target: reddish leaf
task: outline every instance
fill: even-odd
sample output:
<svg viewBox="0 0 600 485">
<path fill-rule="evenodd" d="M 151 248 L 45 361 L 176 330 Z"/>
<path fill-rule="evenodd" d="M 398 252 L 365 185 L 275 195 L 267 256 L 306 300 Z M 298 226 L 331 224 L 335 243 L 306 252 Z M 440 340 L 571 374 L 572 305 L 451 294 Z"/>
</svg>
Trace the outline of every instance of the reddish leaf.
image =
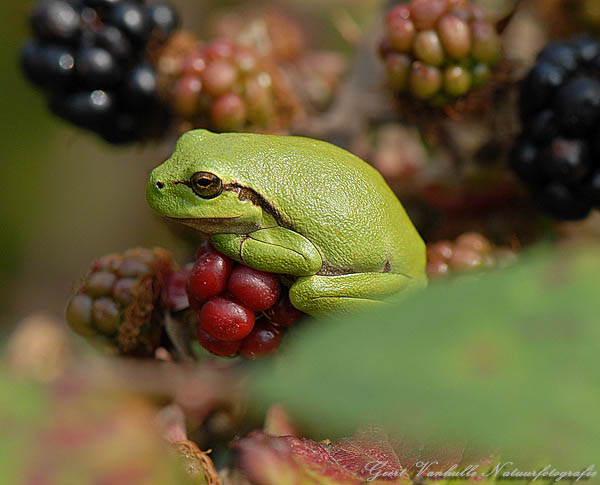
<svg viewBox="0 0 600 485">
<path fill-rule="evenodd" d="M 299 436 L 291 418 L 283 406 L 274 403 L 268 410 L 265 419 L 264 432 L 272 436 Z"/>
<path fill-rule="evenodd" d="M 283 437 L 273 437 L 257 430 L 236 444 L 240 452 L 241 466 L 252 482 L 261 485 L 313 484 L 320 485 L 357 485 L 367 482 L 375 484 L 396 483 L 411 483 L 418 471 L 423 470 L 422 478 L 427 478 L 427 473 L 444 472 L 455 466 L 459 472 L 469 464 L 486 464 L 490 461 L 466 457 L 464 447 L 460 446 L 444 449 L 428 450 L 422 447 L 411 446 L 407 443 L 393 439 L 380 429 L 371 429 L 359 433 L 352 438 L 345 438 L 335 443 L 317 442 L 307 439 L 289 436 Z"/>
</svg>

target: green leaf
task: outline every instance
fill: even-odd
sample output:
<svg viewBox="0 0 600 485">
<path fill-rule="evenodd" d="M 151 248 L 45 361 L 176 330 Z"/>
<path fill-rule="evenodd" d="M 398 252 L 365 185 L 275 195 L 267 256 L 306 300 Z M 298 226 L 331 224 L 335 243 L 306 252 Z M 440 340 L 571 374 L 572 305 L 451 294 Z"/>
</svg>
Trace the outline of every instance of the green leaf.
<svg viewBox="0 0 600 485">
<path fill-rule="evenodd" d="M 169 444 L 162 440 L 154 426 L 155 409 L 146 402 L 131 396 L 99 390 L 79 377 L 64 378 L 48 385 L 43 385 L 10 376 L 0 367 L 0 424 L 3 430 L 4 439 L 0 441 L 0 467 L 3 483 L 113 483 L 205 485 L 209 483 L 199 456 L 196 460 L 192 453 L 182 453 L 183 459 Z M 185 443 L 177 443 L 177 449 L 183 452 Z"/>
<path fill-rule="evenodd" d="M 255 403 L 265 406 L 272 402 L 280 402 L 297 418 L 328 436 L 350 435 L 359 424 L 377 423 L 408 438 L 423 438 L 443 442 L 462 437 L 479 446 L 497 448 L 516 465 L 536 464 L 547 459 L 572 471 L 587 467 L 599 458 L 600 438 L 600 262 L 597 250 L 548 253 L 501 273 L 436 285 L 400 305 L 339 321 L 320 321 L 297 332 L 289 347 L 276 359 L 258 366 L 251 381 Z"/>
</svg>

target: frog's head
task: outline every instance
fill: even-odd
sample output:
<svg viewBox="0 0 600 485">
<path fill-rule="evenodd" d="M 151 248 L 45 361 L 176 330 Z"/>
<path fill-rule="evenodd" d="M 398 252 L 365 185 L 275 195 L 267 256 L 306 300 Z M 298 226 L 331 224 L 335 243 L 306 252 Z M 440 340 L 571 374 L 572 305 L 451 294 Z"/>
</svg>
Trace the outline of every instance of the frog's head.
<svg viewBox="0 0 600 485">
<path fill-rule="evenodd" d="M 178 141 L 174 154 L 161 165 L 153 170 L 148 181 L 146 193 L 147 202 L 154 211 L 161 215 L 178 221 L 205 233 L 221 233 L 225 231 L 242 233 L 259 228 L 265 216 L 260 206 L 253 200 L 243 182 L 243 177 L 240 160 L 232 160 L 231 150 L 227 148 L 226 135 L 214 134 L 205 130 L 194 130 L 183 135 Z"/>
</svg>

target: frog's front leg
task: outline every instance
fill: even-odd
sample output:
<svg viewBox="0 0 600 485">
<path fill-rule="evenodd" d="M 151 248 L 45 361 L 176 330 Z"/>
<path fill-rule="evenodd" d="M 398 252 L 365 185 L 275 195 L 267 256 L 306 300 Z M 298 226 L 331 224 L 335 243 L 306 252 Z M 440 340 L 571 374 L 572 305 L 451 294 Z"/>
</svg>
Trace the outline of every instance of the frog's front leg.
<svg viewBox="0 0 600 485">
<path fill-rule="evenodd" d="M 305 237 L 291 230 L 278 226 L 271 228 L 257 230 L 247 235 L 227 234 L 218 234 L 210 236 L 216 250 L 239 262 L 258 270 L 295 276 L 307 276 L 316 274 L 322 267 L 322 258 L 316 247 Z"/>
<path fill-rule="evenodd" d="M 426 283 L 422 280 L 415 279 L 405 275 L 396 273 L 357 273 L 353 274 L 334 276 L 325 276 L 317 275 L 299 278 L 291 287 L 289 296 L 292 303 L 297 309 L 314 316 L 324 314 L 354 312 L 379 307 L 388 303 L 385 300 L 399 293 L 403 295 L 423 287 Z"/>
</svg>

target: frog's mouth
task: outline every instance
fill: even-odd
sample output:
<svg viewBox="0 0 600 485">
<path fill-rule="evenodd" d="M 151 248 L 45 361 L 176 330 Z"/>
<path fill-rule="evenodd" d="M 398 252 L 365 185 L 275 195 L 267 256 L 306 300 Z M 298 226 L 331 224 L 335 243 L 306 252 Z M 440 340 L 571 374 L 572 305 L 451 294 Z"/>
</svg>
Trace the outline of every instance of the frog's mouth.
<svg viewBox="0 0 600 485">
<path fill-rule="evenodd" d="M 244 233 L 250 230 L 256 230 L 255 224 L 250 223 L 239 222 L 243 216 L 239 215 L 240 216 L 217 218 L 188 218 L 166 217 L 164 219 L 182 224 L 192 228 L 197 231 L 207 234 L 221 234 L 226 232 L 239 233 Z"/>
</svg>

